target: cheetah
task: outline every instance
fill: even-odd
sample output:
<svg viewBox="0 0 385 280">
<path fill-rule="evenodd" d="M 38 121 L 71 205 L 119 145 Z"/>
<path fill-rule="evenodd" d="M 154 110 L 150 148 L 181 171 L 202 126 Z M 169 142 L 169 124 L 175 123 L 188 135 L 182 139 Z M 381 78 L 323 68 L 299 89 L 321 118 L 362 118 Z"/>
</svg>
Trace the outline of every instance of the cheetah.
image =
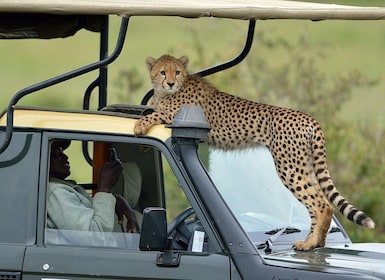
<svg viewBox="0 0 385 280">
<path fill-rule="evenodd" d="M 149 71 L 154 92 L 150 105 L 154 107 L 154 112 L 138 120 L 135 124 L 134 131 L 136 135 L 145 134 L 152 125 L 164 123 L 170 124 L 175 116 L 181 105 L 198 105 L 202 107 L 208 122 L 211 127 L 209 134 L 208 144 L 214 147 L 226 150 L 235 150 L 260 145 L 266 146 L 270 151 L 274 160 L 276 170 L 283 183 L 308 210 L 311 220 L 311 227 L 306 240 L 294 242 L 293 248 L 300 251 L 308 251 L 314 248 L 325 246 L 326 237 L 332 218 L 332 204 L 348 219 L 367 228 L 375 228 L 375 223 L 367 215 L 350 204 L 337 190 L 328 171 L 326 159 L 325 138 L 319 123 L 310 116 L 295 110 L 257 103 L 222 92 L 217 89 L 203 78 L 195 75 L 189 75 L 186 69 L 189 60 L 185 55 L 178 59 L 169 55 L 164 55 L 157 59 L 150 57 L 146 59 L 146 64 Z"/>
</svg>

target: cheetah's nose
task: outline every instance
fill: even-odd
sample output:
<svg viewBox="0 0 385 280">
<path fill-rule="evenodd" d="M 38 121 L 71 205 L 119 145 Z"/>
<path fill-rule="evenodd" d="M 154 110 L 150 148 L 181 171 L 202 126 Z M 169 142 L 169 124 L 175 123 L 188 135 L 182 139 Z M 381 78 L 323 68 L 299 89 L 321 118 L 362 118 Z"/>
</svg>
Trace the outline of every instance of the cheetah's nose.
<svg viewBox="0 0 385 280">
<path fill-rule="evenodd" d="M 175 83 L 167 83 L 170 88 L 172 88 L 173 87 Z"/>
</svg>

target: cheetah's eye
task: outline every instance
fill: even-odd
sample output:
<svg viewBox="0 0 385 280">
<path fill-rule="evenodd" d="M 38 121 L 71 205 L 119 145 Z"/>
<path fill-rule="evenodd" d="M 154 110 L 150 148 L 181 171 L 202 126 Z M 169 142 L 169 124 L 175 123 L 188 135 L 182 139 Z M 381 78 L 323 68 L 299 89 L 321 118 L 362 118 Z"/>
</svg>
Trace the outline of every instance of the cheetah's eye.
<svg viewBox="0 0 385 280">
<path fill-rule="evenodd" d="M 166 75 L 166 72 L 164 71 L 160 71 L 160 74 L 164 76 Z"/>
<path fill-rule="evenodd" d="M 180 74 L 180 71 L 176 71 L 175 74 L 178 75 Z"/>
</svg>

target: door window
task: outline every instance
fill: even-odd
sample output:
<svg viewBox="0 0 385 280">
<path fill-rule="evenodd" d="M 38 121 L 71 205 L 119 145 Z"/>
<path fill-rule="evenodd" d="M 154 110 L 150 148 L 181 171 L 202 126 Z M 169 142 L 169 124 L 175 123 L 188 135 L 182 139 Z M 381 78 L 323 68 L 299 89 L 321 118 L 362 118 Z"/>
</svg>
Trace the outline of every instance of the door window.
<svg viewBox="0 0 385 280">
<path fill-rule="evenodd" d="M 88 142 L 84 144 L 81 140 L 55 138 L 50 141 L 47 183 L 47 193 L 45 243 L 50 244 L 113 247 L 138 249 L 143 210 L 148 207 L 161 207 L 166 209 L 168 220 L 172 221 L 177 215 L 190 205 L 177 179 L 165 157 L 157 148 L 153 146 L 119 142 Z M 104 176 L 110 176 L 106 181 L 114 183 L 109 192 L 105 190 L 100 191 L 100 186 L 103 182 L 103 167 L 114 165 L 114 160 L 119 160 L 120 164 L 119 176 L 110 175 L 116 171 L 106 170 Z M 128 204 L 131 216 L 124 215 L 121 223 L 116 211 L 122 201 Z M 90 157 L 89 163 L 83 156 L 82 147 L 85 147 Z"/>
</svg>

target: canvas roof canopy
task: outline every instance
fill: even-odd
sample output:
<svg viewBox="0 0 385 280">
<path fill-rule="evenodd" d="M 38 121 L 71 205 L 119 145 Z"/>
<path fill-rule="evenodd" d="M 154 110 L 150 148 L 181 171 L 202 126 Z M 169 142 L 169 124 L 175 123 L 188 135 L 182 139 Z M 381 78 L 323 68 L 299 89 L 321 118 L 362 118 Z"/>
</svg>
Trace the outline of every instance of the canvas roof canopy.
<svg viewBox="0 0 385 280">
<path fill-rule="evenodd" d="M 71 14 L 86 14 L 101 15 L 114 14 L 132 16 L 132 15 L 153 16 L 167 16 L 200 17 L 206 16 L 239 19 L 341 19 L 385 19 L 385 8 L 344 6 L 332 4 L 324 4 L 279 0 L 75 0 L 2 0 L 0 3 L 0 12 L 25 13 Z"/>
<path fill-rule="evenodd" d="M 192 18 L 205 17 L 213 17 L 237 19 L 305 19 L 312 20 L 335 19 L 360 20 L 385 20 L 385 7 L 360 7 L 329 4 L 280 0 L 0 0 L 0 38 L 36 37 L 47 38 L 54 37 L 53 27 L 59 30 L 60 21 L 69 23 L 62 24 L 65 28 L 56 37 L 63 37 L 72 35 L 77 29 L 84 28 L 94 31 L 100 31 L 97 22 L 101 20 L 97 17 L 91 18 L 85 16 L 117 15 L 124 16 L 176 16 Z M 23 33 L 25 28 L 32 25 L 36 26 L 34 32 Z M 48 26 L 48 31 L 44 31 L 44 26 Z"/>
</svg>

